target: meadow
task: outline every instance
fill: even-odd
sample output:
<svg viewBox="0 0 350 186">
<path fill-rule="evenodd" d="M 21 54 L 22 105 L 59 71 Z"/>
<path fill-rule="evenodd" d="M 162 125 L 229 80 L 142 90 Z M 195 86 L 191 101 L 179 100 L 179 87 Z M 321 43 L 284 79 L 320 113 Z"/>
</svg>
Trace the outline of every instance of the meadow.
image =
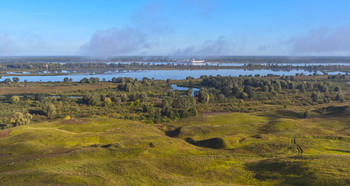
<svg viewBox="0 0 350 186">
<path fill-rule="evenodd" d="M 99 81 L 92 79 L 79 82 L 42 83 L 2 83 L 1 113 L 0 148 L 0 185 L 179 185 L 350 185 L 350 112 L 348 76 L 324 76 L 262 77 L 203 77 L 196 79 L 190 77 L 185 80 L 176 81 L 118 79 L 108 82 Z M 201 89 L 193 95 L 191 90 L 170 90 L 170 84 L 186 87 Z"/>
<path fill-rule="evenodd" d="M 164 185 L 201 184 L 233 184 L 266 185 L 284 184 L 295 185 L 345 185 L 350 183 L 350 140 L 349 135 L 350 111 L 348 109 L 338 116 L 321 115 L 316 113 L 309 119 L 299 119 L 286 117 L 277 113 L 239 113 L 202 116 L 184 119 L 162 125 L 152 125 L 128 120 L 112 119 L 72 119 L 41 123 L 17 127 L 1 131 L 0 146 L 1 162 L 0 160 L 1 181 L 2 185 L 35 184 L 61 184 L 94 185 L 135 184 L 140 185 L 159 184 Z M 178 130 L 177 135 L 171 135 L 172 130 Z M 196 143 L 188 142 L 188 138 L 192 138 Z M 209 140 L 215 138 L 221 139 L 217 141 Z M 297 146 L 302 149 L 302 153 L 298 150 Z"/>
</svg>

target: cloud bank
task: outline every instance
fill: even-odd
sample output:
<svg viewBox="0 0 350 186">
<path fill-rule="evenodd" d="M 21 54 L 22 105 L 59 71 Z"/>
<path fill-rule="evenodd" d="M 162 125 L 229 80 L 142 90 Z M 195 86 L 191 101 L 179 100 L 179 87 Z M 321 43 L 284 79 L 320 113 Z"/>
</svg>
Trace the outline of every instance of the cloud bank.
<svg viewBox="0 0 350 186">
<path fill-rule="evenodd" d="M 348 24 L 333 28 L 325 27 L 314 30 L 309 31 L 306 35 L 296 38 L 295 41 L 294 46 L 292 50 L 293 54 L 334 54 L 350 52 L 350 24 Z"/>
<path fill-rule="evenodd" d="M 133 28 L 124 28 L 120 29 L 116 28 L 109 29 L 95 32 L 88 42 L 81 46 L 82 53 L 88 56 L 101 57 L 108 57 L 122 55 L 129 55 L 138 53 L 144 49 L 148 49 L 150 46 L 147 35 Z"/>
<path fill-rule="evenodd" d="M 0 32 L 0 54 L 5 54 L 5 55 L 14 53 L 15 52 L 16 44 L 11 38 L 10 39 L 7 33 L 4 33 Z"/>
<path fill-rule="evenodd" d="M 197 46 L 193 45 L 182 49 L 178 49 L 173 52 L 172 55 L 179 56 L 189 56 L 193 55 L 202 56 L 224 55 L 229 53 L 236 48 L 236 45 L 232 44 L 227 41 L 226 37 L 222 36 L 214 40 L 208 40 Z"/>
<path fill-rule="evenodd" d="M 166 6 L 163 1 L 155 0 L 156 1 L 151 1 L 143 5 L 131 18 L 130 22 L 127 27 L 113 28 L 95 32 L 92 36 L 89 41 L 82 45 L 79 53 L 83 55 L 97 57 L 108 57 L 124 55 L 128 55 L 149 54 L 154 49 L 161 48 L 160 38 L 173 32 L 173 27 L 169 25 L 162 15 L 166 11 Z M 173 53 L 178 53 L 181 55 L 199 55 L 197 54 L 203 55 L 214 54 L 219 55 L 227 52 L 228 41 L 227 43 L 223 37 L 215 41 L 205 41 L 201 46 L 190 46 L 184 49 L 170 52 Z M 210 14 L 213 10 L 215 0 L 181 0 L 175 3 L 178 5 L 175 7 L 171 7 L 171 11 L 179 12 L 180 11 L 186 12 L 190 8 L 194 8 L 198 10 L 200 14 Z"/>
</svg>

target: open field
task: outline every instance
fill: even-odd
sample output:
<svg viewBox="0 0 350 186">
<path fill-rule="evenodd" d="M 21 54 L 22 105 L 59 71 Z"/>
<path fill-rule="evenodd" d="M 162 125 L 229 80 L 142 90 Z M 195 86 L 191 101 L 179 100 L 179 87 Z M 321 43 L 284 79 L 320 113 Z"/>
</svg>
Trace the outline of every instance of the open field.
<svg viewBox="0 0 350 186">
<path fill-rule="evenodd" d="M 0 168 L 2 184 L 48 184 L 52 183 L 61 184 L 88 184 L 96 185 L 105 184 L 109 185 L 118 184 L 170 184 L 174 185 L 191 184 L 244 184 L 255 185 L 294 184 L 313 185 L 328 184 L 343 185 L 350 184 L 350 139 L 349 134 L 350 113 L 349 109 L 344 109 L 340 115 L 335 116 L 315 113 L 308 119 L 299 119 L 287 117 L 274 112 L 268 113 L 253 113 L 249 114 L 239 113 L 194 117 L 180 120 L 162 125 L 150 125 L 126 120 L 110 119 L 74 119 L 49 122 L 18 127 L 2 131 L 0 137 Z"/>
</svg>

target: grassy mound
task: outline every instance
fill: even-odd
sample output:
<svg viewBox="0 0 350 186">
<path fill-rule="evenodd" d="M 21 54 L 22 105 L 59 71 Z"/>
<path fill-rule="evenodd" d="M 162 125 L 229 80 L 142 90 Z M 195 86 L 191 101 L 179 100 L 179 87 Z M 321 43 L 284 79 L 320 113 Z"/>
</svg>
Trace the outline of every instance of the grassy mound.
<svg viewBox="0 0 350 186">
<path fill-rule="evenodd" d="M 102 185 L 127 185 L 176 184 L 180 185 L 187 184 L 197 184 L 216 183 L 227 184 L 231 183 L 244 184 L 257 184 L 262 182 L 254 179 L 252 173 L 245 169 L 244 162 L 238 160 L 226 152 L 217 153 L 213 150 L 200 148 L 190 144 L 181 139 L 168 137 L 164 133 L 154 126 L 132 121 L 122 120 L 64 120 L 59 122 L 45 123 L 18 127 L 7 130 L 0 140 L 0 179 L 2 185 L 19 185 L 32 184 L 36 185 L 47 184 Z"/>
<path fill-rule="evenodd" d="M 349 116 L 315 116 L 311 118 L 279 117 L 270 113 L 255 113 L 251 114 L 239 113 L 194 117 L 168 123 L 163 126 L 161 131 L 157 126 L 132 121 L 115 119 L 75 119 L 21 126 L 1 131 L 0 136 L 0 175 L 1 185 L 41 185 L 54 184 L 63 185 L 67 184 L 82 185 L 183 185 L 188 184 L 199 185 L 212 184 L 223 185 L 227 184 L 248 185 L 274 185 L 278 184 L 287 185 L 346 185 L 350 183 L 350 138 L 348 134 L 350 120 Z"/>
</svg>

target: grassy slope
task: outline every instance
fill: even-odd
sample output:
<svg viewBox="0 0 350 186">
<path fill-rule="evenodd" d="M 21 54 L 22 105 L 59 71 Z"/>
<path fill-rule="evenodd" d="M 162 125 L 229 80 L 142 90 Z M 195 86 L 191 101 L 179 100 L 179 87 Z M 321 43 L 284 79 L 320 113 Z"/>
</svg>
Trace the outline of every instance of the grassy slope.
<svg viewBox="0 0 350 186">
<path fill-rule="evenodd" d="M 0 179 L 1 184 L 46 184 L 50 183 L 67 184 L 90 184 L 97 185 L 106 184 L 110 185 L 119 184 L 175 184 L 192 183 L 197 184 L 216 183 L 258 184 L 263 182 L 255 180 L 251 171 L 244 169 L 244 162 L 240 161 L 232 156 L 227 152 L 219 152 L 209 149 L 202 149 L 189 144 L 180 139 L 168 137 L 154 126 L 123 120 L 65 120 L 60 122 L 46 123 L 18 127 L 11 129 L 9 133 L 4 133 L 0 139 Z"/>
<path fill-rule="evenodd" d="M 167 124 L 162 128 L 166 131 L 177 131 L 176 137 L 184 139 L 190 138 L 196 141 L 206 140 L 214 138 L 219 138 L 223 140 L 225 144 L 224 149 L 234 152 L 237 156 L 246 157 L 250 157 L 245 160 L 248 170 L 252 171 L 256 174 L 255 179 L 262 181 L 267 181 L 271 183 L 298 184 L 310 184 L 314 185 L 325 184 L 350 184 L 350 113 L 348 109 L 338 115 L 327 115 L 332 113 L 332 109 L 322 115 L 313 113 L 311 118 L 305 119 L 289 117 L 285 117 L 285 112 L 262 113 L 250 114 L 237 113 L 221 115 L 207 116 L 202 116 L 198 118 L 191 118 Z M 297 145 L 293 145 L 294 137 L 296 143 L 303 151 L 302 155 L 298 154 Z M 208 146 L 215 148 L 215 143 Z"/>
<path fill-rule="evenodd" d="M 350 148 L 349 114 L 347 111 L 341 115 L 335 116 L 322 115 L 315 113 L 308 119 L 293 118 L 283 115 L 279 112 L 248 114 L 238 113 L 190 118 L 167 124 L 161 128 L 167 132 L 177 130 L 175 137 L 169 137 L 163 132 L 154 126 L 126 120 L 65 120 L 49 123 L 34 124 L 27 126 L 16 127 L 0 133 L 0 185 L 16 184 L 87 184 L 98 185 L 105 184 L 109 185 L 122 184 L 173 184 L 177 185 L 190 184 L 248 184 L 259 185 L 282 184 L 337 184 L 341 185 L 350 184 Z M 186 137 L 198 141 L 213 138 L 222 138 L 226 146 L 222 149 L 214 149 L 196 146 L 186 142 Z M 297 145 L 303 149 L 303 154 L 299 156 L 296 146 L 289 148 L 291 140 L 295 137 Z"/>
</svg>

